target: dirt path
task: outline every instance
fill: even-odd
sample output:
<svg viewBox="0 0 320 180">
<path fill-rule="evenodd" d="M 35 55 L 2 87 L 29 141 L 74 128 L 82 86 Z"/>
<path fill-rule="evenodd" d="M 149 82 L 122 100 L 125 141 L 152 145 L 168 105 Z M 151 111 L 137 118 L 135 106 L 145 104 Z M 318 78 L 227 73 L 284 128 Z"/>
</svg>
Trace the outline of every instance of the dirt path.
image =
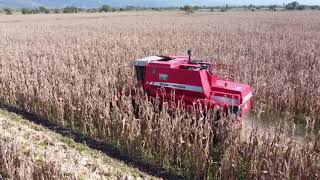
<svg viewBox="0 0 320 180">
<path fill-rule="evenodd" d="M 258 121 L 258 119 L 252 115 L 250 115 L 246 117 L 245 120 L 242 125 L 241 137 L 242 141 L 249 141 L 250 135 L 255 129 L 257 132 L 257 137 L 260 138 L 259 140 L 261 140 L 262 136 L 264 138 L 274 138 L 274 137 L 276 133 L 276 124 L 268 124 L 266 123 L 262 120 Z M 281 133 L 286 136 L 283 137 L 286 138 L 298 144 L 302 142 L 304 138 L 304 135 L 302 134 L 294 134 L 287 132 L 285 133 Z"/>
</svg>

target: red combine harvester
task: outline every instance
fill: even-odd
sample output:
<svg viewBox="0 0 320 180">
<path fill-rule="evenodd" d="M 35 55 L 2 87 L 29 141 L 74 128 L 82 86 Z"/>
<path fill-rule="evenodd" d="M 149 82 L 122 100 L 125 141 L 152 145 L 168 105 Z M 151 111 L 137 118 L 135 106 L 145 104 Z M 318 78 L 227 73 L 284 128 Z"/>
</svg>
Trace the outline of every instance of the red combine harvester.
<svg viewBox="0 0 320 180">
<path fill-rule="evenodd" d="M 222 75 L 214 72 L 221 68 L 221 65 L 217 66 L 211 63 L 193 60 L 191 58 L 191 50 L 188 51 L 188 56 L 151 56 L 135 60 L 133 64 L 135 68 L 136 76 L 138 83 L 149 96 L 154 97 L 164 97 L 165 100 L 170 101 L 173 92 L 176 100 L 182 100 L 187 105 L 191 105 L 195 102 L 198 102 L 210 108 L 218 107 L 222 107 L 226 113 L 230 112 L 242 117 L 251 109 L 253 101 L 252 98 L 252 90 L 250 86 L 232 81 L 233 74 L 229 73 L 226 79 L 222 80 Z"/>
</svg>

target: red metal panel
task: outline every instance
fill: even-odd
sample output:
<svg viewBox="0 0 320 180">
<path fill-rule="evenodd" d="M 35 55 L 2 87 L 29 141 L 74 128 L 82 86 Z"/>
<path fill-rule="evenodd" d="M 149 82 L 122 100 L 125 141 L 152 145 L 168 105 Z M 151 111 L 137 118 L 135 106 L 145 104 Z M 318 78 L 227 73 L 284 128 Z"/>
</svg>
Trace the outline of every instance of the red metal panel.
<svg viewBox="0 0 320 180">
<path fill-rule="evenodd" d="M 173 60 L 163 61 L 151 61 L 145 68 L 144 90 L 151 96 L 161 96 L 168 100 L 173 99 L 172 93 L 174 93 L 174 98 L 177 100 L 182 100 L 187 104 L 191 105 L 195 101 L 199 100 L 199 102 L 210 107 L 219 106 L 225 107 L 237 105 L 241 107 L 243 114 L 250 110 L 252 105 L 252 88 L 248 85 L 227 80 L 219 80 L 222 74 L 211 74 L 211 69 L 217 67 L 219 71 L 224 68 L 229 69 L 226 73 L 229 73 L 228 79 L 233 79 L 234 75 L 231 71 L 235 69 L 234 66 L 230 66 L 220 65 L 216 66 L 212 65 L 210 69 L 203 69 L 201 64 L 188 63 L 188 57 L 182 56 L 170 56 Z"/>
</svg>

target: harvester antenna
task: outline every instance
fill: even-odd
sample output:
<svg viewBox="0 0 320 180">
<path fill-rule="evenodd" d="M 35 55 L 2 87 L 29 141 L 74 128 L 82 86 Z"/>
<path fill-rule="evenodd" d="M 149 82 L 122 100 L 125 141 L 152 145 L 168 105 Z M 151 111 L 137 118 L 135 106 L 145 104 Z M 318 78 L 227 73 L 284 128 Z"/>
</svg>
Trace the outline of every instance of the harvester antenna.
<svg viewBox="0 0 320 180">
<path fill-rule="evenodd" d="M 189 58 L 189 63 L 191 63 L 192 59 L 191 55 L 192 57 L 192 49 L 190 49 L 187 51 Z"/>
</svg>

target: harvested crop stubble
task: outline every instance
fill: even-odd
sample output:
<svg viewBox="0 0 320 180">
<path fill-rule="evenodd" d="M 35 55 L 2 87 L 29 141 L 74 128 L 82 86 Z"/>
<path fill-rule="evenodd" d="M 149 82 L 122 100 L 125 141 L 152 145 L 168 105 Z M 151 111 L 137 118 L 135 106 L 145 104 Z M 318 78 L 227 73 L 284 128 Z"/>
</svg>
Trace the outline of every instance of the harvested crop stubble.
<svg viewBox="0 0 320 180">
<path fill-rule="evenodd" d="M 37 165 L 37 161 L 32 159 L 24 154 L 20 150 L 21 146 L 19 146 L 19 142 L 14 140 L 13 138 L 3 138 L 2 136 L 0 143 L 0 180 L 7 179 L 17 179 L 22 180 L 27 179 L 25 180 L 38 179 L 74 179 L 75 177 L 71 175 L 66 176 L 62 173 L 58 164 L 53 162 L 41 162 L 41 164 Z"/>
<path fill-rule="evenodd" d="M 131 155 L 140 156 L 169 168 L 174 167 L 189 176 L 199 178 L 218 176 L 222 178 L 233 178 L 248 175 L 248 177 L 262 176 L 265 171 L 264 162 L 268 168 L 272 162 L 283 163 L 286 171 L 268 171 L 272 177 L 282 173 L 289 173 L 291 177 L 300 179 L 306 175 L 316 177 L 318 165 L 317 161 L 300 161 L 309 158 L 314 159 L 311 155 L 319 156 L 316 135 L 310 139 L 314 147 L 312 152 L 293 160 L 297 168 L 291 167 L 290 158 L 297 157 L 292 155 L 310 151 L 306 143 L 300 148 L 292 150 L 288 155 L 284 155 L 276 142 L 283 142 L 277 139 L 269 146 L 278 151 L 274 155 L 279 161 L 269 158 L 251 160 L 250 158 L 264 153 L 264 148 L 256 145 L 255 136 L 246 144 L 240 143 L 240 133 L 227 123 L 228 119 L 220 121 L 217 129 L 211 128 L 213 124 L 212 114 L 204 117 L 194 112 L 188 113 L 178 108 L 173 113 L 166 110 L 161 111 L 142 99 L 136 99 L 141 114 L 136 118 L 133 113 L 130 96 L 119 98 L 117 89 L 134 89 L 128 82 L 133 82 L 134 73 L 128 62 L 134 58 L 157 54 L 184 54 L 191 46 L 198 55 L 216 62 L 232 63 L 238 65 L 240 70 L 237 74 L 237 79 L 249 84 L 254 88 L 255 112 L 259 112 L 268 117 L 277 113 L 286 120 L 287 124 L 313 122 L 317 126 L 319 122 L 320 101 L 319 74 L 320 62 L 320 25 L 319 12 L 260 12 L 240 12 L 218 13 L 200 13 L 190 16 L 175 12 L 152 13 L 148 12 L 115 13 L 106 15 L 92 14 L 36 16 L 13 16 L 9 18 L 22 20 L 18 23 L 0 24 L 0 97 L 11 104 L 15 104 L 38 115 L 116 145 Z M 218 132 L 222 143 L 213 146 L 213 134 Z M 301 174 L 295 175 L 296 168 L 307 169 Z M 248 146 L 253 149 L 242 153 Z M 217 169 L 221 171 L 211 173 Z"/>
<path fill-rule="evenodd" d="M 158 179 L 140 172 L 137 170 L 104 155 L 99 152 L 90 149 L 84 145 L 75 143 L 70 139 L 54 133 L 40 126 L 31 123 L 13 114 L 0 110 L 0 171 L 4 179 L 5 178 L 26 180 L 39 179 L 124 179 Z"/>
</svg>

